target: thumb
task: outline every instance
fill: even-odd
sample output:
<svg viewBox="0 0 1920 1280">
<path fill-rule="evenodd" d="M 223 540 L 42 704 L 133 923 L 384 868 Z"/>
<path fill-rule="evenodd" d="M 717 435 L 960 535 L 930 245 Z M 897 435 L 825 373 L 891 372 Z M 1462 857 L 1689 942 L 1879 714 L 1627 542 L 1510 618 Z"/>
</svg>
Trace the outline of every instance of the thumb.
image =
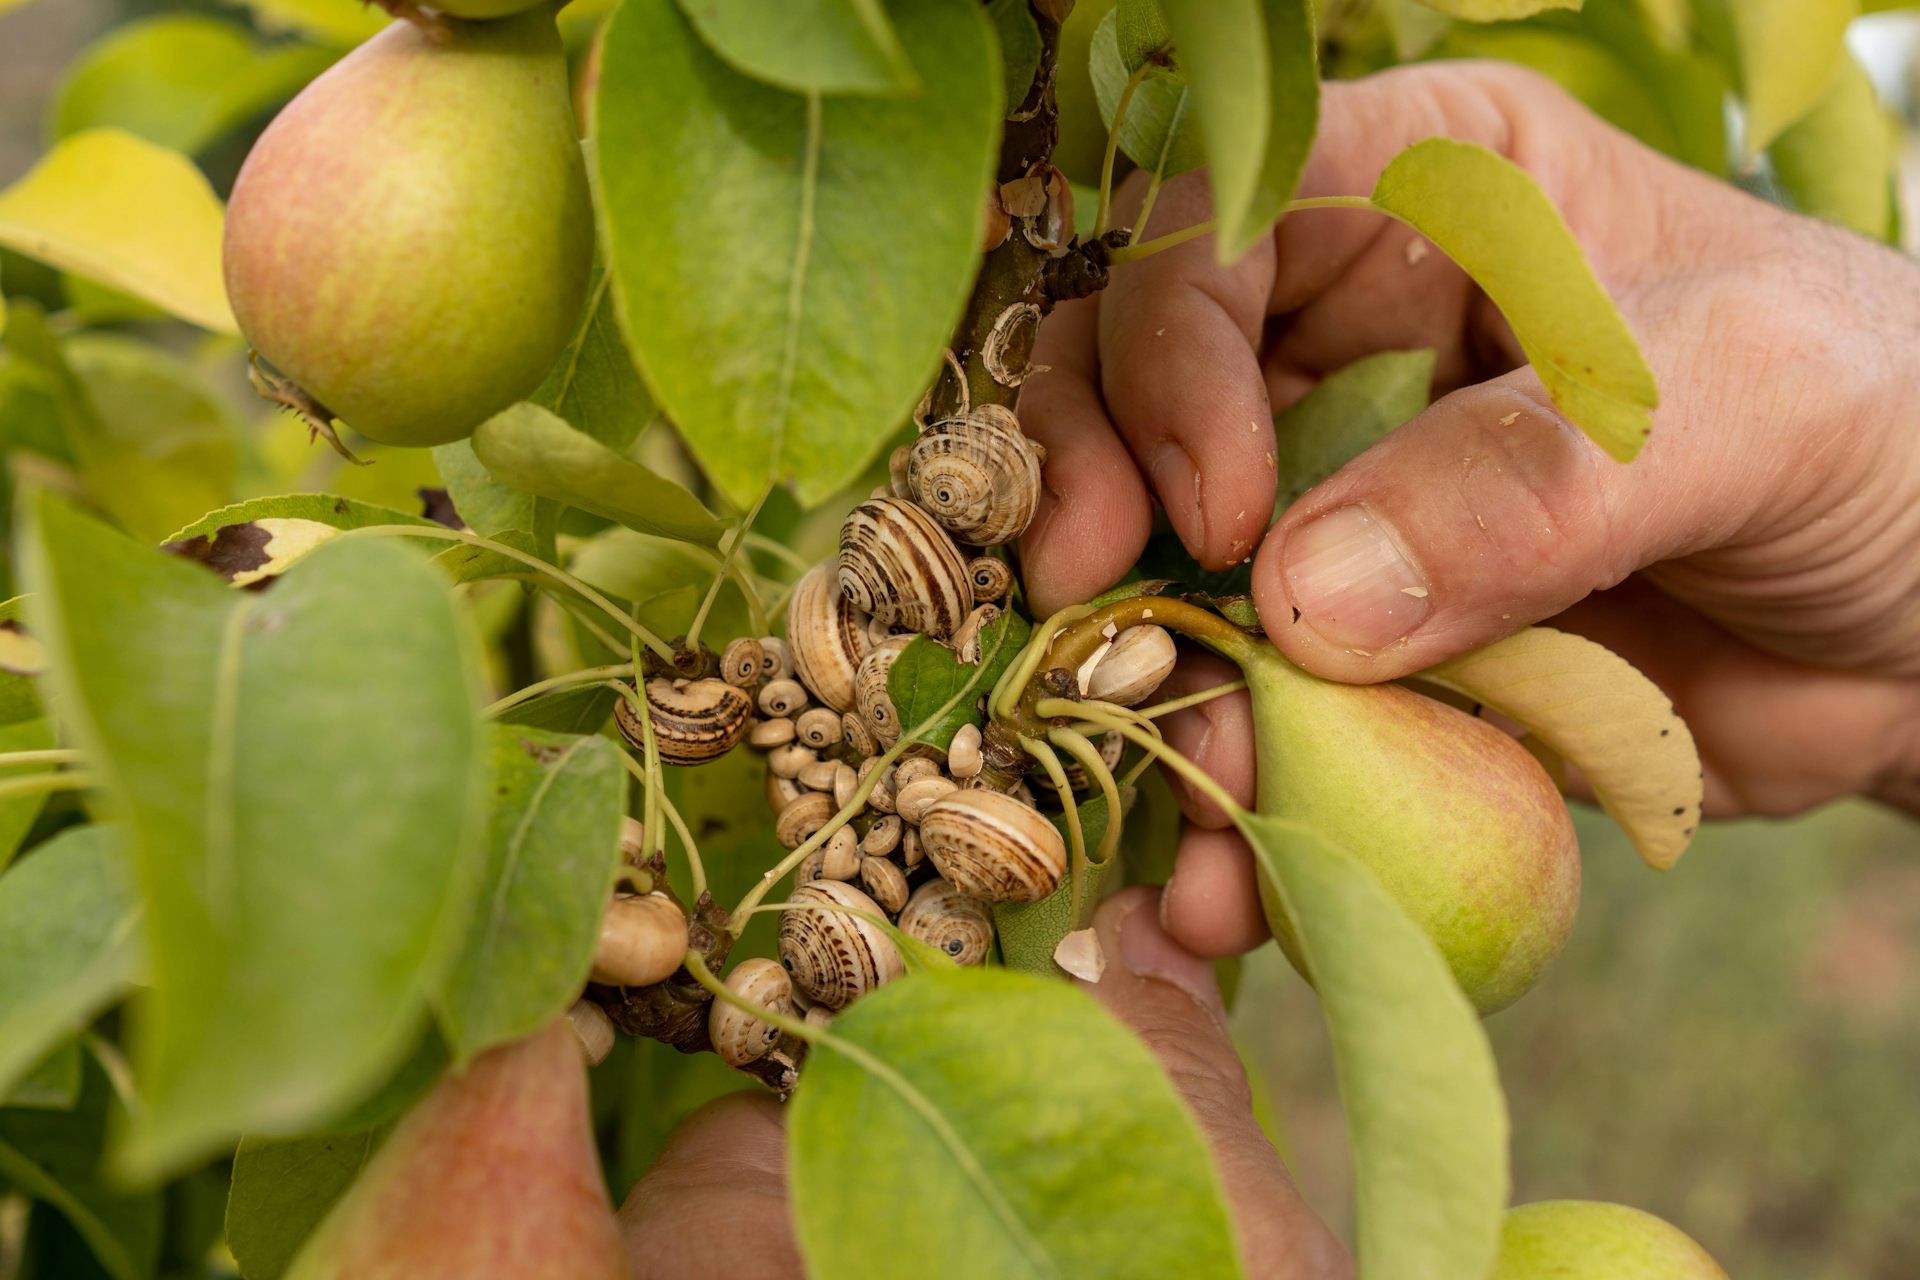
<svg viewBox="0 0 1920 1280">
<path fill-rule="evenodd" d="M 1094 926 L 1108 964 L 1098 983 L 1087 987 L 1109 1011 L 1129 1026 L 1157 1057 L 1194 1116 L 1219 1168 L 1236 1225 L 1247 1273 L 1276 1280 L 1330 1280 L 1352 1273 L 1345 1250 L 1299 1196 L 1287 1171 L 1253 1116 L 1249 1083 L 1227 1029 L 1226 1014 L 1210 962 L 1183 949 L 1159 925 L 1160 890 L 1136 886 L 1113 896 L 1095 915 Z"/>
</svg>

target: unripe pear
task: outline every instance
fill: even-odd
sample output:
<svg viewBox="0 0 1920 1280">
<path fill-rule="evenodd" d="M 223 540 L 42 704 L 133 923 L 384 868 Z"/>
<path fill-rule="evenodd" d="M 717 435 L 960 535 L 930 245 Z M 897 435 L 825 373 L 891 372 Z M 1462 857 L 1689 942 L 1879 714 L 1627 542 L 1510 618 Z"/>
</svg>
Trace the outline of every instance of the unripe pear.
<svg viewBox="0 0 1920 1280">
<path fill-rule="evenodd" d="M 563 1017 L 524 1040 L 490 1050 L 444 1080 L 405 1118 L 300 1251 L 287 1280 L 467 1280 L 488 1275 L 521 1280 L 629 1280 L 630 1268 L 595 1152 L 583 1050 Z"/>
<path fill-rule="evenodd" d="M 1726 1272 L 1689 1236 L 1657 1217 L 1625 1206 L 1589 1201 L 1547 1201 L 1514 1208 L 1506 1216 L 1498 1259 L 1489 1280 L 1727 1280 Z"/>
<path fill-rule="evenodd" d="M 423 447 L 456 439 L 536 389 L 578 325 L 591 269 L 594 220 L 570 101 L 565 60 L 550 0 L 536 8 L 491 22 L 453 22 L 441 39 L 404 20 L 393 23 L 309 85 L 264 131 L 235 184 L 227 218 L 224 263 L 227 291 L 241 329 L 258 353 L 332 413 L 375 441 Z"/>
<path fill-rule="evenodd" d="M 1482 720 L 1396 685 L 1355 686 L 1319 680 L 1296 667 L 1268 645 L 1238 657 L 1250 682 L 1259 760 L 1258 810 L 1314 827 L 1365 863 L 1443 952 L 1463 990 L 1483 1014 L 1505 1007 L 1528 989 L 1567 940 L 1577 907 L 1580 877 L 1577 840 L 1564 802 L 1540 763 L 1514 739 Z M 1282 921 L 1275 930 L 1282 949 L 1301 968 L 1296 944 Z"/>
</svg>

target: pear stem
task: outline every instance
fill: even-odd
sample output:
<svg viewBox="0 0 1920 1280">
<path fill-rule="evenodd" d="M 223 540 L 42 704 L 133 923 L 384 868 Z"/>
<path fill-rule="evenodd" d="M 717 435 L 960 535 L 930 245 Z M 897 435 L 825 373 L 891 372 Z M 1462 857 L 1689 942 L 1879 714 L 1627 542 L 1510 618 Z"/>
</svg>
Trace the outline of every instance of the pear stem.
<svg viewBox="0 0 1920 1280">
<path fill-rule="evenodd" d="M 1245 811 L 1217 782 L 1186 757 L 1153 735 L 1126 721 L 1088 710 L 1084 705 L 1061 699 L 1047 699 L 1040 703 L 1042 714 L 1085 715 L 1088 728 L 1120 732 L 1124 736 L 1173 770 L 1217 804 L 1230 818 L 1244 815 Z"/>
<path fill-rule="evenodd" d="M 1097 852 L 1089 860 L 1089 865 L 1104 867 L 1113 855 L 1122 827 L 1121 798 L 1116 781 L 1101 755 L 1084 734 L 1068 727 L 1051 730 L 1048 739 L 1073 756 L 1101 790 L 1107 805 L 1107 820 Z M 1075 922 L 1080 924 L 1076 900 Z"/>
<path fill-rule="evenodd" d="M 1087 862 L 1084 833 L 1073 788 L 1057 755 L 1047 743 L 1039 739 L 1022 739 L 1022 747 L 1041 764 L 1055 788 L 1063 807 L 1072 851 L 1070 908 L 1074 922 L 1079 923 Z"/>
</svg>

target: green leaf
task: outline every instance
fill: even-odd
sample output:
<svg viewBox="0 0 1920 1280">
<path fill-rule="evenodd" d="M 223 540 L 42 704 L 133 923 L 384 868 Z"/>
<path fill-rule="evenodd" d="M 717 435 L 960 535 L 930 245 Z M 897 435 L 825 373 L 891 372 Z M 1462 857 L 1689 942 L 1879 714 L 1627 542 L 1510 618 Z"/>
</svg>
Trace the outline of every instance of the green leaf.
<svg viewBox="0 0 1920 1280">
<path fill-rule="evenodd" d="M 194 154 L 292 95 L 334 61 L 334 52 L 300 44 L 259 45 L 233 24 L 190 14 L 170 14 L 133 22 L 114 29 L 86 50 L 63 82 L 53 109 L 53 133 L 62 138 L 96 127 L 119 127 L 161 146 Z"/>
<path fill-rule="evenodd" d="M 527 550 L 550 563 L 558 559 L 555 546 L 561 509 L 558 503 L 503 484 L 496 481 L 474 452 L 471 440 L 461 440 L 433 448 L 432 456 L 460 518 L 476 533 L 498 539 L 515 531 L 528 536 Z"/>
<path fill-rule="evenodd" d="M 1728 6 L 1747 115 L 1744 146 L 1749 161 L 1769 146 L 1782 132 L 1812 109 L 1828 92 L 1846 57 L 1844 36 L 1848 25 L 1859 12 L 1856 0 L 1729 0 Z"/>
<path fill-rule="evenodd" d="M 980 662 L 973 664 L 962 663 L 951 648 L 928 636 L 919 636 L 909 643 L 889 671 L 888 690 L 904 729 L 920 724 L 969 686 L 984 697 L 1026 645 L 1032 626 L 1019 614 L 1009 610 L 980 633 Z M 962 726 L 983 723 L 977 700 L 962 698 L 936 725 L 916 739 L 944 751 Z"/>
<path fill-rule="evenodd" d="M 1069 875 L 1051 895 L 1035 903 L 998 903 L 993 906 L 996 934 L 1004 964 L 1011 969 L 1057 979 L 1062 973 L 1054 958 L 1056 948 L 1068 933 L 1088 927 L 1118 860 L 1112 859 L 1105 863 L 1091 864 L 1082 890 L 1080 915 L 1076 916 L 1073 909 L 1073 884 Z M 1108 818 L 1106 797 L 1097 795 L 1079 802 L 1078 809 L 1084 840 L 1090 854 L 1106 833 Z M 1133 788 L 1121 789 L 1122 814 L 1130 813 L 1135 793 Z M 1070 841 L 1064 813 L 1048 815 L 1064 837 Z"/>
<path fill-rule="evenodd" d="M 698 31 L 703 41 L 737 72 L 793 92 L 815 91 L 828 94 L 905 94 L 920 87 L 912 64 L 880 0 L 784 0 L 770 5 L 760 0 L 678 0 L 679 8 Z"/>
<path fill-rule="evenodd" d="M 1585 0 L 1420 0 L 1428 7 L 1455 18 L 1472 22 L 1496 22 L 1528 17 L 1541 12 L 1558 9 L 1579 9 Z"/>
<path fill-rule="evenodd" d="M 381 1135 L 375 1130 L 283 1140 L 245 1138 L 235 1154 L 225 1219 L 226 1243 L 246 1280 L 275 1280 L 285 1272 L 301 1246 L 370 1159 Z"/>
<path fill-rule="evenodd" d="M 1358 359 L 1322 379 L 1309 393 L 1275 417 L 1274 427 L 1278 484 L 1275 519 L 1300 496 L 1428 406 L 1436 357 L 1431 349 L 1383 352 Z"/>
<path fill-rule="evenodd" d="M 471 931 L 437 1001 L 455 1059 L 464 1061 L 484 1049 L 531 1033 L 566 1008 L 585 985 L 619 855 L 619 832 L 626 809 L 626 772 L 617 746 L 606 738 L 570 736 L 496 724 L 489 734 L 492 780 L 488 862 Z"/>
<path fill-rule="evenodd" d="M 1174 38 L 1178 60 L 1191 89 L 1195 113 L 1203 134 L 1215 211 L 1218 257 L 1223 263 L 1236 259 L 1268 232 L 1294 193 L 1317 126 L 1319 81 L 1312 11 L 1308 0 L 1157 0 Z"/>
<path fill-rule="evenodd" d="M 1776 178 L 1800 210 L 1886 242 L 1893 237 L 1895 218 L 1894 190 L 1900 133 L 1898 122 L 1880 102 L 1870 78 L 1853 59 L 1845 57 L 1826 94 L 1801 118 L 1777 137 L 1769 150 Z"/>
<path fill-rule="evenodd" d="M 1500 309 L 1556 405 L 1611 456 L 1624 463 L 1637 456 L 1651 430 L 1651 411 L 1658 403 L 1658 388 L 1631 332 L 1602 287 L 1558 211 L 1529 174 L 1489 149 L 1438 137 L 1401 151 L 1382 174 L 1372 195 L 1373 204 L 1423 233 L 1465 270 Z"/>
<path fill-rule="evenodd" d="M 0 870 L 5 868 L 33 826 L 48 798 L 45 792 L 0 799 Z M 42 718 L 0 724 L 0 753 L 43 750 L 55 747 L 56 739 L 52 721 Z M 49 772 L 50 765 L 20 765 L 0 768 L 0 779 L 18 778 Z"/>
<path fill-rule="evenodd" d="M 1509 1189 L 1506 1109 L 1490 1047 L 1477 1015 L 1455 982 L 1443 955 L 1364 866 L 1309 828 L 1279 819 L 1240 812 L 1234 821 L 1254 849 L 1265 910 L 1274 929 L 1290 928 L 1311 975 L 1333 1043 L 1354 1155 L 1358 1266 L 1362 1276 L 1483 1277 L 1492 1266 Z"/>
<path fill-rule="evenodd" d="M 691 544 L 652 537 L 618 527 L 602 533 L 582 547 L 568 567 L 585 582 L 638 608 L 638 620 L 657 635 L 676 636 L 687 633 L 713 578 L 718 558 L 711 552 Z M 705 623 L 708 635 L 730 637 L 754 633 L 746 604 L 735 583 L 730 580 L 723 584 Z M 615 655 L 624 661 L 625 651 Z"/>
<path fill-rule="evenodd" d="M 44 712 L 34 681 L 44 669 L 44 650 L 39 641 L 25 630 L 19 619 L 24 598 L 17 597 L 0 603 L 0 724 L 8 725 L 39 718 Z M 4 866 L 5 859 L 0 857 L 0 866 Z"/>
<path fill-rule="evenodd" d="M 738 75 L 708 53 L 675 10 L 664 4 L 625 4 L 608 27 L 598 110 L 598 174 L 609 233 L 608 253 L 625 324 L 648 384 L 722 494 L 740 510 L 752 506 L 771 480 L 790 477 L 803 504 L 817 504 L 852 480 L 909 414 L 935 369 L 978 268 L 980 228 L 1003 108 L 998 59 L 984 13 L 974 0 L 903 0 L 891 10 L 901 39 L 924 77 L 920 94 L 901 100 L 793 96 Z"/>
<path fill-rule="evenodd" d="M 520 403 L 480 425 L 470 441 L 476 457 L 500 483 L 596 514 L 642 533 L 717 546 L 728 525 L 713 515 L 692 493 L 674 481 L 627 458 L 538 405 Z"/>
<path fill-rule="evenodd" d="M 1199 168 L 1206 159 L 1197 119 L 1191 112 L 1191 97 L 1185 77 L 1177 70 L 1156 64 L 1150 67 L 1136 87 L 1119 130 L 1119 148 L 1139 166 L 1164 178 Z M 1131 74 L 1119 43 L 1118 9 L 1102 20 L 1094 35 L 1090 56 L 1090 76 L 1103 120 L 1111 128 Z"/>
<path fill-rule="evenodd" d="M 535 698 L 512 708 L 499 717 L 501 723 L 574 734 L 595 733 L 605 725 L 619 695 L 603 685 L 557 691 Z"/>
<path fill-rule="evenodd" d="M 789 1164 L 794 1222 L 811 1272 L 822 1275 L 937 1280 L 941 1277 L 1229 1277 L 1241 1274 L 1218 1176 L 1196 1124 L 1157 1063 L 1137 1038 L 1073 985 L 1000 970 L 950 968 L 913 975 L 886 985 L 844 1011 L 809 1059 L 806 1083 L 791 1102 Z"/>
<path fill-rule="evenodd" d="M 207 181 L 186 157 L 116 129 L 92 129 L 65 139 L 30 172 L 0 194 L 0 245 L 139 297 L 205 329 L 223 333 L 238 332 L 225 298 L 220 262 L 223 210 Z"/>
<path fill-rule="evenodd" d="M 68 1111 L 77 1104 L 81 1087 L 82 1055 L 79 1039 L 69 1039 L 32 1067 L 10 1093 L 0 1094 L 0 1106 Z"/>
<path fill-rule="evenodd" d="M 1423 56 L 1452 28 L 1452 20 L 1429 7 L 1420 0 L 1385 0 L 1380 9 L 1382 20 L 1392 37 L 1394 50 L 1402 61 L 1413 61 Z"/>
<path fill-rule="evenodd" d="M 1009 114 L 1017 110 L 1025 100 L 1040 66 L 1042 55 L 1042 41 L 1036 20 L 1028 0 L 989 0 L 987 7 L 989 16 L 994 25 L 1002 62 L 1002 81 L 1005 91 L 1005 110 Z"/>
<path fill-rule="evenodd" d="M 112 827 L 92 826 L 69 829 L 46 843 L 0 879 L 0 1097 L 5 1097 L 48 1053 L 86 1027 L 94 1016 L 123 995 L 140 972 L 142 951 L 138 909 L 122 844 Z"/>
<path fill-rule="evenodd" d="M 658 414 L 619 329 L 617 302 L 603 264 L 596 264 L 596 273 L 580 330 L 531 400 L 612 449 L 625 451 Z"/>
<path fill-rule="evenodd" d="M 70 1110 L 0 1110 L 0 1181 L 56 1208 L 68 1220 L 104 1270 L 115 1280 L 152 1280 L 163 1236 L 162 1198 L 158 1192 L 128 1192 L 101 1172 L 103 1152 L 110 1125 L 121 1118 L 112 1087 L 98 1062 L 89 1053 L 83 1061 L 82 1093 Z"/>
<path fill-rule="evenodd" d="M 103 808 L 125 818 L 146 912 L 156 997 L 137 1006 L 135 1057 L 143 1098 L 117 1159 L 133 1177 L 175 1168 L 237 1132 L 287 1133 L 315 1123 L 358 1097 L 413 1047 L 427 990 L 460 945 L 481 847 L 484 750 L 473 707 L 479 683 L 475 642 L 446 582 L 413 550 L 389 541 L 337 540 L 307 555 L 264 593 L 234 592 L 196 566 L 140 548 L 56 499 L 35 495 L 25 522 L 32 616 L 51 658 L 50 678 L 78 738 L 104 776 Z"/>
<path fill-rule="evenodd" d="M 1149 62 L 1167 63 L 1172 61 L 1174 39 L 1166 19 L 1162 14 L 1157 0 L 1120 0 L 1111 10 L 1115 25 L 1115 41 L 1116 49 L 1126 73 L 1130 74 Z"/>
<path fill-rule="evenodd" d="M 294 33 L 337 46 L 350 47 L 380 31 L 390 19 L 375 5 L 344 4 L 337 0 L 221 0 L 227 7 L 243 7 L 251 12 L 261 28 L 270 33 Z"/>
</svg>

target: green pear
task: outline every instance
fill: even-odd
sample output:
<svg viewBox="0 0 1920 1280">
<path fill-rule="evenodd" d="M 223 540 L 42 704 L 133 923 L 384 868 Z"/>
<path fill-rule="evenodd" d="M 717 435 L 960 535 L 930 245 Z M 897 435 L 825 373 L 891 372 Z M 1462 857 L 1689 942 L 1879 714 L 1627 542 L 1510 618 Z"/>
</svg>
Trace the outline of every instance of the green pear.
<svg viewBox="0 0 1920 1280">
<path fill-rule="evenodd" d="M 1481 1012 L 1491 1013 L 1523 995 L 1565 943 L 1576 912 L 1580 879 L 1577 840 L 1565 804 L 1543 767 L 1523 745 L 1485 721 L 1396 685 L 1356 686 L 1323 681 L 1297 668 L 1268 644 L 1233 653 L 1250 681 L 1258 755 L 1258 811 L 1310 825 L 1363 861 L 1444 953 L 1461 987 Z M 1302 959 L 1283 921 L 1275 928 L 1279 943 L 1299 968 Z"/>
<path fill-rule="evenodd" d="M 482 1053 L 466 1070 L 448 1076 L 403 1120 L 304 1246 L 287 1274 L 289 1280 L 468 1280 L 489 1275 L 525 1280 L 629 1280 L 630 1268 L 594 1147 L 584 1053 L 564 1017 L 526 1039 Z"/>
<path fill-rule="evenodd" d="M 238 176 L 228 211 L 224 255 L 226 289 L 243 333 L 260 355 L 337 417 L 376 441 L 423 447 L 456 439 L 535 390 L 578 326 L 591 271 L 593 218 L 552 0 L 497 22 L 456 22 L 443 40 L 405 21 L 396 21 L 309 85 L 266 129 Z"/>
<path fill-rule="evenodd" d="M 1725 1271 L 1689 1236 L 1657 1217 L 1626 1206 L 1590 1201 L 1546 1201 L 1515 1208 L 1506 1215 L 1499 1256 L 1489 1280 L 1728 1280 Z"/>
</svg>

